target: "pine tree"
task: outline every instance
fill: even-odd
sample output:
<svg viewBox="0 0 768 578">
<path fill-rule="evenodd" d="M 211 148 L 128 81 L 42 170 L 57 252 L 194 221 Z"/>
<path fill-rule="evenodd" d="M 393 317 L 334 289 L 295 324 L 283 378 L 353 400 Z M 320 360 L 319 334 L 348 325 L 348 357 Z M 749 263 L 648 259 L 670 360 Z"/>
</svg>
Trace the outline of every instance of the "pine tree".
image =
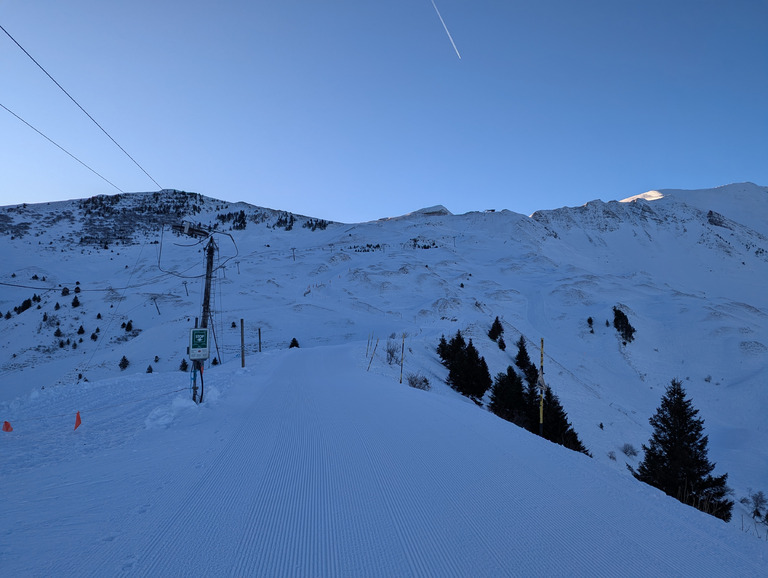
<svg viewBox="0 0 768 578">
<path fill-rule="evenodd" d="M 450 370 L 452 365 L 463 365 L 467 346 L 466 342 L 458 329 L 456 334 L 448 343 L 446 351 L 446 359 L 443 364 Z"/>
<path fill-rule="evenodd" d="M 470 339 L 466 349 L 466 362 L 463 389 L 462 393 L 470 397 L 481 399 L 492 385 L 492 382 L 487 364 Z"/>
<path fill-rule="evenodd" d="M 530 359 L 525 342 L 525 337 L 521 334 L 520 338 L 516 344 L 518 348 L 518 352 L 515 359 L 516 366 L 521 369 L 529 385 L 535 385 L 538 380 L 538 372 L 535 366 Z"/>
<path fill-rule="evenodd" d="M 557 395 L 548 387 L 545 392 L 544 397 L 544 438 L 574 451 L 580 452 L 592 456 L 581 441 L 570 423 Z"/>
<path fill-rule="evenodd" d="M 122 356 L 122 357 L 119 363 L 119 367 L 121 370 L 125 370 L 129 365 L 130 363 L 126 356 Z"/>
<path fill-rule="evenodd" d="M 506 373 L 500 373 L 496 376 L 492 387 L 489 408 L 494 414 L 521 427 L 526 427 L 527 420 L 525 399 L 522 381 L 520 377 L 511 366 L 508 366 Z"/>
<path fill-rule="evenodd" d="M 673 379 L 667 389 L 655 414 L 648 420 L 654 429 L 648 446 L 642 445 L 645 455 L 636 471 L 627 466 L 637 479 L 657 488 L 680 501 L 726 521 L 731 520 L 733 501 L 727 498 L 732 492 L 727 485 L 727 473 L 716 477 L 711 476 L 715 464 L 708 461 L 708 436 L 703 434 L 703 419 L 696 417 L 699 413 L 688 399 L 680 381 Z"/>
<path fill-rule="evenodd" d="M 184 358 L 183 358 L 180 364 L 179 369 L 181 371 L 187 371 L 188 369 L 188 364 L 186 359 Z"/>
<path fill-rule="evenodd" d="M 492 382 L 487 364 L 470 340 L 467 345 L 459 330 L 456 334 L 447 344 L 442 337 L 437 350 L 442 359 L 443 365 L 448 368 L 449 374 L 446 383 L 455 390 L 462 394 L 479 400 L 491 386 Z"/>
<path fill-rule="evenodd" d="M 504 333 L 504 329 L 499 320 L 498 315 L 494 321 L 488 333 L 488 335 L 491 340 L 495 341 Z"/>
</svg>

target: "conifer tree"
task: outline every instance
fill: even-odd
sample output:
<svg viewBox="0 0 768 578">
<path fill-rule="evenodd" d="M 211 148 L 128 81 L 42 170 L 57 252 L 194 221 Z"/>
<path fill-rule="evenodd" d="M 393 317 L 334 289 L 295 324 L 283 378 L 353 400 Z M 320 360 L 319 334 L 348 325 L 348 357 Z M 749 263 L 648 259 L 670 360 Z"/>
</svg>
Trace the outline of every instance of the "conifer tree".
<svg viewBox="0 0 768 578">
<path fill-rule="evenodd" d="M 495 342 L 503 333 L 504 329 L 500 322 L 500 321 L 497 315 L 488 333 L 489 338 Z"/>
<path fill-rule="evenodd" d="M 521 427 L 526 427 L 527 418 L 525 398 L 523 388 L 522 380 L 512 367 L 508 366 L 506 373 L 500 373 L 496 376 L 492 387 L 489 408 L 494 414 Z"/>
<path fill-rule="evenodd" d="M 687 398 L 681 382 L 673 379 L 667 389 L 655 414 L 648 420 L 654 429 L 648 445 L 642 445 L 645 455 L 636 471 L 628 466 L 633 475 L 639 480 L 657 488 L 680 501 L 726 521 L 731 520 L 733 501 L 727 498 L 732 492 L 727 485 L 727 473 L 716 477 L 710 475 L 716 465 L 708 460 L 708 436 L 703 434 L 703 419 L 697 417 L 698 411 Z"/>
<path fill-rule="evenodd" d="M 516 366 L 521 369 L 529 385 L 535 385 L 538 380 L 538 372 L 535 366 L 530 359 L 525 342 L 525 337 L 521 334 L 520 338 L 516 344 L 518 348 L 518 352 L 515 359 Z"/>
<path fill-rule="evenodd" d="M 462 365 L 464 361 L 467 346 L 466 342 L 458 329 L 456 335 L 448 342 L 448 346 L 446 350 L 446 366 L 450 370 L 452 365 Z"/>
<path fill-rule="evenodd" d="M 570 423 L 557 395 L 548 387 L 545 392 L 544 397 L 544 433 L 543 437 L 551 442 L 559 444 L 571 450 L 583 453 L 592 456 L 581 441 Z"/>
<path fill-rule="evenodd" d="M 487 365 L 471 341 L 467 344 L 459 330 L 456 334 L 448 343 L 443 337 L 437 347 L 437 351 L 441 358 L 444 366 L 450 371 L 446 382 L 450 387 L 466 396 L 480 399 L 490 387 L 492 382 Z"/>
<path fill-rule="evenodd" d="M 466 349 L 465 366 L 465 373 L 462 393 L 470 397 L 480 400 L 491 386 L 492 382 L 487 364 L 470 339 Z"/>
</svg>

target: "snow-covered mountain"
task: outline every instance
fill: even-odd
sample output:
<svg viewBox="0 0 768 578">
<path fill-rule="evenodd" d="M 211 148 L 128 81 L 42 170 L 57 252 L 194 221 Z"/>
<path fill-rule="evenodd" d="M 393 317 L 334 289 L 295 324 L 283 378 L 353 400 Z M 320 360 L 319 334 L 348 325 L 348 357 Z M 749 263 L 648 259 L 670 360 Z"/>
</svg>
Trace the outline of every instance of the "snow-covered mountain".
<svg viewBox="0 0 768 578">
<path fill-rule="evenodd" d="M 0 417 L 15 429 L 0 436 L 0 481 L 6 489 L 0 565 L 24 574 L 71 573 L 208 574 L 463 574 L 517 574 L 694 574 L 741 565 L 742 574 L 766 572 L 765 526 L 756 525 L 738 500 L 750 490 L 768 490 L 768 393 L 765 388 L 768 337 L 768 188 L 745 183 L 700 191 L 658 190 L 628 199 L 523 215 L 504 210 L 453 215 L 441 205 L 369 223 L 343 224 L 174 191 L 0 208 L 0 242 L 5 258 L 0 283 L 0 373 Z M 439 337 L 460 331 L 475 343 L 494 375 L 512 364 L 520 334 L 536 358 L 543 337 L 545 374 L 594 459 L 552 446 L 479 408 L 447 387 L 435 350 Z M 677 503 L 633 479 L 625 469 L 642 458 L 621 453 L 626 445 L 639 449 L 650 437 L 649 419 L 672 378 L 680 379 L 704 420 L 716 473 L 727 473 L 737 501 L 730 526 Z M 213 317 L 218 366 L 205 369 L 210 398 L 199 407 L 188 400 L 189 375 L 178 370 L 203 296 L 204 244 L 171 228 L 185 221 L 217 231 Z M 232 530 L 198 529 L 211 540 L 227 540 L 230 558 L 211 554 L 194 567 L 167 553 L 200 524 L 190 503 L 211 523 L 230 525 Z M 433 389 L 421 393 L 399 383 L 400 368 L 387 362 L 386 349 L 401 345 L 405 334 L 404 373 L 424 375 Z M 534 553 L 538 538 L 570 544 L 545 563 L 535 555 L 501 548 L 528 532 L 521 544 Z M 633 342 L 624 344 L 612 325 L 614 306 L 625 312 L 636 331 Z M 226 477 L 226 488 L 206 507 L 193 495 L 218 491 L 209 468 Z M 485 335 L 496 315 L 503 321 L 505 352 Z M 244 466 L 245 438 L 259 459 L 284 470 Z M 528 528 L 509 521 L 521 512 L 540 521 Z M 240 368 L 240 319 L 244 320 L 246 368 Z M 74 521 L 76 504 L 86 496 L 87 521 Z M 498 506 L 496 492 L 505 489 L 515 505 Z M 275 450 L 313 461 L 300 467 Z M 425 535 L 436 532 L 447 540 L 439 548 Z M 465 551 L 468 533 L 484 544 Z M 71 432 L 76 410 L 84 416 L 81 428 Z M 146 531 L 129 538 L 128 521 Z M 431 492 L 413 491 L 408 483 L 427 485 Z M 302 347 L 287 350 L 293 337 Z M 90 467 L 97 481 L 80 472 Z"/>
</svg>

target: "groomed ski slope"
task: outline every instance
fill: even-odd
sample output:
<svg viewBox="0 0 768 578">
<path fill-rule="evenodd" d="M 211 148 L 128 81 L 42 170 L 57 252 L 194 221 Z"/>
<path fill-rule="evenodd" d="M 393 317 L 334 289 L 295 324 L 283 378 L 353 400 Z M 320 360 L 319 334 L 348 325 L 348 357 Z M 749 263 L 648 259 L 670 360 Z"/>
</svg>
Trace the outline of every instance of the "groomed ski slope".
<svg viewBox="0 0 768 578">
<path fill-rule="evenodd" d="M 766 576 L 768 547 L 762 542 L 744 537 L 736 528 L 681 504 L 593 460 L 532 436 L 458 396 L 418 391 L 398 383 L 394 372 L 378 354 L 369 372 L 365 342 L 345 345 L 286 350 L 251 356 L 244 370 L 236 360 L 206 371 L 206 402 L 196 407 L 186 391 L 164 394 L 187 384 L 181 371 L 127 376 L 71 388 L 52 388 L 14 402 L 9 409 L 16 431 L 4 435 L 0 493 L 0 569 L 11 576 Z M 83 425 L 73 432 L 75 410 L 82 412 Z"/>
</svg>

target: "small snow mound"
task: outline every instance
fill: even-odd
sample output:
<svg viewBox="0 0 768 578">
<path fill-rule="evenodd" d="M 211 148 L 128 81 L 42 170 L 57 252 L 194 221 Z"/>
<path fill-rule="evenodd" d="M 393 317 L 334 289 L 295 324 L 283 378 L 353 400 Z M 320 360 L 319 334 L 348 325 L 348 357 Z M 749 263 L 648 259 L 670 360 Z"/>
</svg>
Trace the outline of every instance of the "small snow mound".
<svg viewBox="0 0 768 578">
<path fill-rule="evenodd" d="M 169 405 L 164 405 L 156 408 L 149 414 L 145 420 L 145 429 L 164 429 L 170 426 L 178 414 L 185 409 L 197 407 L 192 400 L 185 398 L 178 397 Z"/>
<path fill-rule="evenodd" d="M 647 192 L 624 199 L 618 202 L 626 203 L 635 202 L 638 200 L 653 201 L 661 199 L 665 196 L 662 192 L 656 190 L 652 190 Z"/>
</svg>

